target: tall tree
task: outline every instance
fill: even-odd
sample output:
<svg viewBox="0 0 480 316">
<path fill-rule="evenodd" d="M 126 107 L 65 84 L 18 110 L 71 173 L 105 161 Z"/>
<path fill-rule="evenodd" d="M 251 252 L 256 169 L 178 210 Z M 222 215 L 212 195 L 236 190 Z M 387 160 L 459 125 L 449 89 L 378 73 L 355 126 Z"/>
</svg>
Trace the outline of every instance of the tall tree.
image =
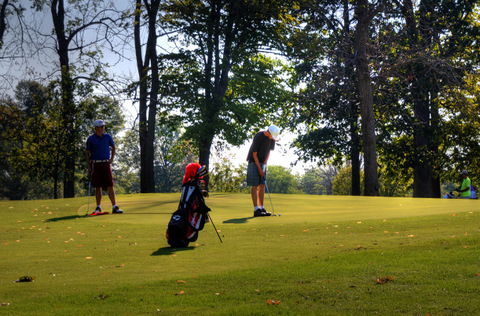
<svg viewBox="0 0 480 316">
<path fill-rule="evenodd" d="M 105 30 L 109 27 L 108 22 L 112 21 L 111 15 L 114 10 L 100 7 L 101 2 L 92 3 L 88 1 L 76 0 L 72 1 L 58 0 L 34 0 L 34 7 L 41 12 L 45 6 L 49 9 L 53 24 L 53 31 L 55 43 L 55 50 L 58 56 L 58 70 L 60 74 L 61 104 L 62 102 L 61 119 L 64 132 L 60 140 L 64 162 L 63 193 L 65 198 L 74 197 L 75 193 L 75 176 L 76 158 L 79 153 L 78 145 L 80 141 L 78 128 L 81 124 L 80 110 L 75 99 L 75 91 L 78 79 L 98 80 L 104 75 L 102 65 L 100 61 L 101 53 L 97 48 L 109 40 Z M 74 57 L 74 63 L 70 59 Z M 88 61 L 83 59 L 88 57 Z"/>
<path fill-rule="evenodd" d="M 373 97 L 371 73 L 369 67 L 370 61 L 369 59 L 368 44 L 370 36 L 369 32 L 370 24 L 374 15 L 376 14 L 376 9 L 370 4 L 368 0 L 357 0 L 355 3 L 355 12 L 357 23 L 355 33 L 355 41 L 354 45 L 356 58 L 355 59 L 359 101 L 361 110 L 361 123 L 363 139 L 364 159 L 364 194 L 368 196 L 376 196 L 379 192 L 375 126 L 375 120 L 373 106 Z"/>
<path fill-rule="evenodd" d="M 408 1 L 394 1 L 389 16 L 396 19 L 384 19 L 387 23 L 382 29 L 383 36 L 379 38 L 378 51 L 384 51 L 381 57 L 383 69 L 382 90 L 394 98 L 388 100 L 389 107 L 381 110 L 387 116 L 382 119 L 383 125 L 382 145 L 385 157 L 382 159 L 388 170 L 401 170 L 405 173 L 411 173 L 413 178 L 413 197 L 441 197 L 441 177 L 456 164 L 450 157 L 455 156 L 459 148 L 466 150 L 460 155 L 471 156 L 469 151 L 478 152 L 472 141 L 478 134 L 475 128 L 475 116 L 470 116 L 475 106 L 470 100 L 478 96 L 478 90 L 471 85 L 471 80 L 476 77 L 476 69 L 479 61 L 478 50 L 479 29 L 477 7 L 480 1 L 436 1 L 424 0 L 416 2 Z M 469 162 L 457 168 L 468 168 Z"/>
<path fill-rule="evenodd" d="M 62 178 L 63 170 L 61 163 L 63 159 L 62 143 L 58 141 L 64 133 L 64 127 L 60 118 L 62 105 L 60 96 L 57 95 L 58 85 L 54 81 L 50 86 L 45 87 L 36 82 L 30 81 L 22 81 L 17 86 L 15 93 L 18 103 L 10 106 L 6 102 L 2 115 L 2 125 L 8 120 L 13 121 L 7 125 L 10 131 L 1 133 L 0 157 L 7 162 L 13 171 L 7 168 L 3 171 L 10 174 L 10 179 L 13 175 L 18 176 L 19 183 L 25 182 L 24 189 L 19 188 L 15 198 L 58 198 L 61 191 L 59 187 Z M 109 122 L 108 131 L 113 137 L 123 126 L 123 118 L 120 112 L 118 103 L 111 98 L 99 96 L 87 96 L 78 104 L 83 110 L 79 119 L 86 123 L 78 127 L 79 138 L 84 140 L 93 133 L 92 128 L 93 123 L 99 116 Z M 38 188 L 30 189 L 32 183 L 40 187 L 39 183 L 44 187 L 41 192 Z M 79 155 L 76 160 L 85 166 L 83 155 Z M 84 141 L 80 146 L 84 153 Z M 87 183 L 85 175 L 83 183 Z"/>
<path fill-rule="evenodd" d="M 266 113 L 274 113 L 280 103 L 284 103 L 280 77 L 275 74 L 279 70 L 272 68 L 273 63 L 267 59 L 257 56 L 261 48 L 271 47 L 272 41 L 277 38 L 279 28 L 287 22 L 293 21 L 285 9 L 289 5 L 282 1 L 266 1 L 206 0 L 189 2 L 170 0 L 163 7 L 165 28 L 180 32 L 176 38 L 181 45 L 178 56 L 189 61 L 190 75 L 184 75 L 191 79 L 192 87 L 182 87 L 189 90 L 191 95 L 182 97 L 184 101 L 189 98 L 185 119 L 188 123 L 185 136 L 195 141 L 198 146 L 200 163 L 208 167 L 213 139 L 217 136 L 233 144 L 240 144 L 246 137 L 248 129 L 257 124 L 260 119 L 264 119 Z M 246 90 L 259 98 L 242 98 Z M 237 87 L 233 85 L 235 75 L 244 78 L 241 84 L 239 79 Z M 277 100 L 269 97 L 277 92 Z M 270 89 L 260 90 L 268 84 Z"/>
<path fill-rule="evenodd" d="M 155 129 L 158 99 L 159 85 L 158 55 L 157 50 L 157 21 L 161 0 L 136 0 L 135 4 L 134 19 L 134 39 L 136 60 L 137 66 L 136 66 L 139 79 L 139 131 L 140 153 L 140 187 L 142 193 L 150 193 L 155 192 L 154 151 Z M 145 19 L 146 27 L 146 43 L 142 45 L 142 36 L 143 19 Z"/>
<path fill-rule="evenodd" d="M 294 112 L 295 124 L 306 125 L 306 133 L 300 135 L 296 141 L 296 145 L 304 160 L 316 160 L 325 165 L 332 163 L 338 166 L 344 165 L 344 159 L 351 161 L 352 169 L 351 186 L 351 195 L 360 195 L 360 168 L 361 136 L 359 128 L 359 103 L 356 82 L 354 44 L 354 28 L 357 23 L 354 19 L 353 12 L 354 7 L 349 0 L 340 1 L 318 0 L 302 2 L 302 20 L 304 26 L 297 31 L 292 33 L 290 40 L 293 45 L 289 46 L 288 56 L 296 60 L 298 77 L 305 88 L 300 91 L 298 105 Z"/>
</svg>

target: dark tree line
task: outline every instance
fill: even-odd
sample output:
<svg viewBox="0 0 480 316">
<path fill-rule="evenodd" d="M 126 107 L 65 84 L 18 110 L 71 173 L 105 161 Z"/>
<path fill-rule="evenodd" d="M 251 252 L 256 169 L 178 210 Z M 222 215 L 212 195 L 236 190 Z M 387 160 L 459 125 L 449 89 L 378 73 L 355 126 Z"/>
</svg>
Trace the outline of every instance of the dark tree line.
<svg viewBox="0 0 480 316">
<path fill-rule="evenodd" d="M 478 164 L 472 159 L 455 159 L 452 153 L 465 151 L 466 156 L 478 151 L 478 146 L 471 141 L 467 148 L 461 138 L 472 139 L 464 130 L 459 129 L 449 134 L 449 128 L 463 120 L 473 127 L 475 118 L 466 118 L 477 106 L 475 100 L 478 91 L 470 85 L 476 79 L 475 68 L 478 63 L 478 17 L 475 10 L 478 1 L 357 1 L 306 1 L 304 17 L 310 40 L 325 42 L 329 45 L 301 46 L 295 47 L 298 66 L 307 86 L 300 105 L 295 124 L 306 123 L 308 132 L 298 138 L 297 143 L 306 159 L 318 157 L 340 163 L 345 156 L 352 160 L 352 194 L 358 194 L 359 172 L 357 154 L 362 153 L 364 160 L 365 195 L 375 195 L 378 191 L 378 179 L 376 175 L 379 165 L 389 178 L 413 178 L 413 197 L 440 197 L 440 184 L 462 169 L 471 169 L 475 174 Z M 361 137 L 363 147 L 356 137 Z M 467 130 L 478 136 L 478 132 Z"/>
<path fill-rule="evenodd" d="M 35 41 L 36 48 L 46 57 L 50 69 L 39 92 L 33 83 L 13 97 L 3 97 L 1 120 L 10 127 L 2 129 L 2 167 L 8 176 L 20 167 L 9 154 L 13 149 L 26 160 L 37 161 L 49 146 L 55 146 L 55 153 L 35 178 L 54 181 L 54 196 L 58 196 L 58 183 L 63 182 L 63 197 L 75 196 L 85 168 L 80 159 L 88 124 L 99 113 L 118 104 L 123 96 L 129 96 L 138 108 L 136 131 L 139 151 L 137 172 L 140 178 L 139 192 L 156 192 L 161 177 L 156 160 L 168 168 L 169 159 L 158 159 L 159 155 L 170 156 L 157 150 L 160 141 L 172 142 L 162 134 L 175 133 L 195 149 L 187 156 L 209 166 L 215 140 L 238 146 L 260 129 L 272 123 L 300 132 L 295 144 L 300 159 L 315 160 L 324 165 L 351 166 L 351 194 L 370 195 L 380 195 L 384 181 L 397 178 L 412 185 L 413 197 L 440 197 L 440 185 L 462 169 L 476 170 L 479 166 L 477 81 L 479 31 L 476 7 L 480 1 L 431 1 L 303 0 L 299 2 L 215 0 L 179 1 L 175 0 L 136 0 L 113 7 L 109 2 L 97 1 L 33 0 L 30 8 L 21 8 L 15 0 L 4 0 L 0 10 L 0 49 L 10 48 L 17 38 L 7 37 L 14 32 L 14 18 L 20 22 L 32 7 L 51 20 L 51 30 L 35 29 L 35 24 L 29 24 L 21 41 Z M 103 52 L 130 59 L 137 76 L 121 82 Z M 121 114 L 110 117 L 115 128 L 122 125 Z M 55 139 L 55 144 L 41 144 L 44 139 Z M 23 129 L 16 139 L 12 132 Z"/>
</svg>

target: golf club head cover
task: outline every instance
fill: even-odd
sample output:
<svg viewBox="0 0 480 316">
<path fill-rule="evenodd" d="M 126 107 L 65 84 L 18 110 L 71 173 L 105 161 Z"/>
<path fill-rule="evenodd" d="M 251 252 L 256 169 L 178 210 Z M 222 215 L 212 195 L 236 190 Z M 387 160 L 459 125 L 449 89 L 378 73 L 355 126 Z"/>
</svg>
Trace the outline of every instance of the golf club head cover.
<svg viewBox="0 0 480 316">
<path fill-rule="evenodd" d="M 201 178 L 207 175 L 208 173 L 207 167 L 204 164 L 197 172 L 198 179 L 199 178 Z"/>
</svg>

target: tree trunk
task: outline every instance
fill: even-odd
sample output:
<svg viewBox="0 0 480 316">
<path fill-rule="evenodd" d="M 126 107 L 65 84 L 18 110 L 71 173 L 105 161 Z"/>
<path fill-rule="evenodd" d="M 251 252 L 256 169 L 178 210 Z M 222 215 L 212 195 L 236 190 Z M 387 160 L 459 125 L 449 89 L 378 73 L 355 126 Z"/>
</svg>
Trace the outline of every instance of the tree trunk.
<svg viewBox="0 0 480 316">
<path fill-rule="evenodd" d="M 70 71 L 69 62 L 69 41 L 65 36 L 65 12 L 63 0 L 52 0 L 51 9 L 52 18 L 57 38 L 58 52 L 61 70 L 62 107 L 63 136 L 61 149 L 64 156 L 64 190 L 63 194 L 64 198 L 70 198 L 75 196 L 74 186 L 75 182 L 75 164 L 77 151 L 76 148 L 76 141 L 77 135 L 75 123 L 76 113 L 76 108 L 73 95 L 74 86 Z"/>
<path fill-rule="evenodd" d="M 360 152 L 360 141 L 358 133 L 358 106 L 356 100 L 349 100 L 350 140 L 350 156 L 352 169 L 351 180 L 351 195 L 361 195 L 360 158 L 359 159 Z M 343 50 L 344 54 L 345 72 L 346 76 L 353 78 L 354 76 L 354 60 L 351 43 L 352 43 L 350 24 L 349 0 L 343 0 L 343 35 L 347 44 Z M 354 85 L 350 84 L 349 80 L 345 80 L 347 87 L 348 95 L 354 95 L 355 91 Z"/>
<path fill-rule="evenodd" d="M 159 83 L 158 80 L 158 65 L 156 47 L 156 19 L 160 0 L 152 0 L 150 6 L 144 7 L 147 11 L 148 15 L 148 37 L 145 52 L 145 58 L 142 57 L 142 53 L 141 34 L 140 30 L 142 13 L 138 11 L 135 15 L 134 36 L 135 47 L 140 86 L 139 91 L 139 127 L 140 159 L 140 189 L 142 193 L 151 193 L 155 192 L 154 163 L 154 151 L 155 130 Z M 142 0 L 136 0 L 136 9 L 142 8 Z M 151 84 L 150 93 L 148 90 L 149 71 L 151 71 Z"/>
<path fill-rule="evenodd" d="M 428 82 L 429 78 L 421 78 L 424 72 L 416 70 L 417 75 L 420 79 L 413 84 L 414 106 L 414 147 L 415 157 L 414 174 L 413 197 L 437 198 L 441 198 L 440 185 L 440 179 L 435 171 L 435 167 L 432 163 L 434 158 L 438 153 L 438 143 L 434 131 L 438 130 L 438 110 L 431 109 L 432 102 L 428 96 L 429 91 L 424 91 L 425 87 L 431 86 Z"/>
<path fill-rule="evenodd" d="M 360 146 L 360 142 L 358 132 L 357 122 L 353 122 L 350 127 L 351 147 L 350 153 L 351 157 L 352 175 L 352 180 L 351 195 L 357 196 L 361 195 L 361 191 L 360 162 L 360 154 L 359 150 Z M 355 113 L 355 119 L 357 111 L 352 109 L 352 114 Z M 355 108 L 356 110 L 356 105 Z"/>
<path fill-rule="evenodd" d="M 369 25 L 371 20 L 367 0 L 359 0 L 356 4 L 356 15 L 358 20 L 355 38 L 355 48 L 356 58 L 355 60 L 357 75 L 358 92 L 361 110 L 363 140 L 364 152 L 364 164 L 365 190 L 364 194 L 368 196 L 377 196 L 379 191 L 378 184 L 377 155 L 376 150 L 375 122 L 373 108 L 373 97 L 367 52 L 368 33 Z"/>
<path fill-rule="evenodd" d="M 413 134 L 414 142 L 414 173 L 413 196 L 416 197 L 437 198 L 441 197 L 439 176 L 437 170 L 438 166 L 433 165 L 434 160 L 438 153 L 438 135 L 440 118 L 438 110 L 432 101 L 432 96 L 436 94 L 435 88 L 436 84 L 431 82 L 431 79 L 426 75 L 427 71 L 423 65 L 414 63 L 411 68 L 413 79 L 411 86 L 411 91 L 414 114 Z M 402 12 L 405 17 L 409 40 L 411 47 L 412 55 L 419 51 L 423 51 L 430 46 L 430 29 L 428 20 L 430 15 L 428 13 L 432 8 L 433 3 L 422 3 L 422 12 L 418 27 L 417 27 L 414 11 L 414 6 L 411 0 L 405 0 L 403 3 Z"/>
<path fill-rule="evenodd" d="M 0 13 L 0 50 L 3 46 L 3 40 L 6 29 L 7 7 L 9 3 L 9 0 L 3 0 L 3 3 L 1 4 Z"/>
</svg>

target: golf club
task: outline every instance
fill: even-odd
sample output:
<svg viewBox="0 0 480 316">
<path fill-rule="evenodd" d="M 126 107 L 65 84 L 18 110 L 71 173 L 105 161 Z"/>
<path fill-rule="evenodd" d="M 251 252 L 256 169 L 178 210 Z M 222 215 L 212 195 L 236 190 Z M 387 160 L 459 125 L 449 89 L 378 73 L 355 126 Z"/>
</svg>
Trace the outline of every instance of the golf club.
<svg viewBox="0 0 480 316">
<path fill-rule="evenodd" d="M 223 243 L 223 242 L 218 232 L 218 231 L 215 226 L 210 215 L 207 213 L 207 215 L 215 230 L 219 239 L 220 239 L 220 242 Z"/>
<path fill-rule="evenodd" d="M 89 214 L 89 202 L 90 198 L 91 184 L 91 177 L 89 177 L 88 194 L 87 210 L 86 216 L 87 215 Z"/>
<path fill-rule="evenodd" d="M 274 212 L 274 209 L 270 194 L 269 190 L 267 185 L 266 176 L 264 177 L 265 187 L 266 189 L 270 200 L 272 211 L 272 216 L 276 216 Z"/>
</svg>

